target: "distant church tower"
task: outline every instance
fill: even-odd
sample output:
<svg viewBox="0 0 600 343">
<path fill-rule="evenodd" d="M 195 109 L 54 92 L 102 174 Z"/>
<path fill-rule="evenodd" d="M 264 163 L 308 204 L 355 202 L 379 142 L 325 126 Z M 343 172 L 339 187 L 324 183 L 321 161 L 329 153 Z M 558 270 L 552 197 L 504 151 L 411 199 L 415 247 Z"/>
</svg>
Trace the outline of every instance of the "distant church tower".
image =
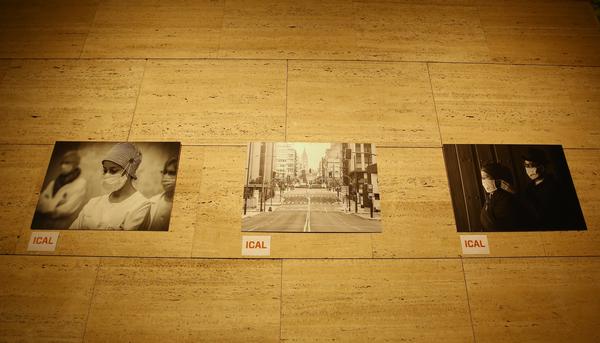
<svg viewBox="0 0 600 343">
<path fill-rule="evenodd" d="M 305 169 L 303 170 L 308 171 L 308 157 L 305 148 L 304 149 L 302 156 L 302 169 Z"/>
</svg>

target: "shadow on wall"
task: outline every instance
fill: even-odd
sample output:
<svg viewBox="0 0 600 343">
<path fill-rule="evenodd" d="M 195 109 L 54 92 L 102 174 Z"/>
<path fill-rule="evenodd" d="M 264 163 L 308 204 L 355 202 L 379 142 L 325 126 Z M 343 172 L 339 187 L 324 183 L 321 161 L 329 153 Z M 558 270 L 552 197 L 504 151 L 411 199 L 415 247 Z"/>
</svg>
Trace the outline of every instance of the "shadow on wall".
<svg viewBox="0 0 600 343">
<path fill-rule="evenodd" d="M 443 150 L 457 228 L 458 232 L 501 231 L 585 230 L 586 227 L 562 147 L 558 145 L 462 145 L 444 145 Z M 486 219 L 482 213 L 486 208 L 488 219 L 510 211 L 505 208 L 490 209 L 489 206 L 494 204 L 493 196 L 483 189 L 481 169 L 488 163 L 501 164 L 506 172 L 505 181 L 510 184 L 510 192 L 500 191 L 496 193 L 496 199 L 502 192 L 511 207 L 510 219 L 504 221 L 498 220 L 501 224 L 494 227 L 482 222 Z M 527 156 L 532 149 L 540 151 L 546 161 L 543 167 L 546 181 L 539 185 L 553 185 L 552 190 L 546 189 L 534 194 L 539 187 L 533 187 L 533 182 L 526 172 L 524 156 Z M 500 181 L 496 186 L 501 189 Z"/>
</svg>

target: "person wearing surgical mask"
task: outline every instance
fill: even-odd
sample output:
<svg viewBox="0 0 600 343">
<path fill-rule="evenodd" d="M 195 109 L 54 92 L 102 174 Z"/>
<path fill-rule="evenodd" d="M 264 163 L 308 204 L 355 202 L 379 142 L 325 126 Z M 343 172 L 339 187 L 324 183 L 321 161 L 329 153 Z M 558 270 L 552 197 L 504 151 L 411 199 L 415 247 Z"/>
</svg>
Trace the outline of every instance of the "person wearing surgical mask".
<svg viewBox="0 0 600 343">
<path fill-rule="evenodd" d="M 102 185 L 107 193 L 89 200 L 69 229 L 118 230 L 147 230 L 150 222 L 150 201 L 139 192 L 133 185 L 133 181 L 137 179 L 136 172 L 142 161 L 142 154 L 133 143 L 118 143 L 111 148 L 102 161 L 103 175 Z"/>
<path fill-rule="evenodd" d="M 567 216 L 565 212 L 568 212 L 566 204 L 562 204 L 562 192 L 559 184 L 551 174 L 547 170 L 548 161 L 543 150 L 536 148 L 529 148 L 526 154 L 522 155 L 524 170 L 530 180 L 523 193 L 523 201 L 527 208 L 532 228 L 545 229 L 553 229 L 562 227 Z"/>
<path fill-rule="evenodd" d="M 79 168 L 80 158 L 79 154 L 75 151 L 69 151 L 63 155 L 60 161 L 60 174 L 53 180 L 49 183 L 42 193 L 39 198 L 32 228 L 37 229 L 64 229 L 69 227 L 77 215 L 78 210 L 82 208 L 85 197 L 87 182 L 81 175 L 81 169 Z"/>
<path fill-rule="evenodd" d="M 162 174 L 161 182 L 164 192 L 161 193 L 155 196 L 150 199 L 151 205 L 151 211 L 150 209 L 151 218 L 150 231 L 167 231 L 168 229 L 169 223 L 173 202 L 178 164 L 178 159 L 174 157 L 167 160 L 161 172 Z"/>
<path fill-rule="evenodd" d="M 487 163 L 481 169 L 481 174 L 482 184 L 485 194 L 485 203 L 480 213 L 480 220 L 484 231 L 501 231 L 516 230 L 521 228 L 521 218 L 522 214 L 520 206 L 511 185 L 512 177 L 510 171 L 505 167 L 498 163 Z"/>
</svg>

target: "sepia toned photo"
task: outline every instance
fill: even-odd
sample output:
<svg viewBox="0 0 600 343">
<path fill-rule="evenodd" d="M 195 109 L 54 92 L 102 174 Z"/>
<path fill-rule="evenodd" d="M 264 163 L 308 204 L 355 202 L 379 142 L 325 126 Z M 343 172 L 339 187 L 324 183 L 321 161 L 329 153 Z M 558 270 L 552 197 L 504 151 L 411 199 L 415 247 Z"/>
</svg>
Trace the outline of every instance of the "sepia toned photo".
<svg viewBox="0 0 600 343">
<path fill-rule="evenodd" d="M 32 229 L 113 230 L 168 231 L 178 170 L 180 150 L 180 142 L 56 142 L 41 190 L 31 227 Z"/>
<path fill-rule="evenodd" d="M 443 145 L 443 150 L 457 228 L 458 232 L 530 231 L 571 230 L 583 230 L 587 229 L 562 147 L 558 145 L 457 145 Z"/>
<path fill-rule="evenodd" d="M 375 145 L 366 143 L 293 143 L 253 142 L 248 145 L 248 155 L 244 188 L 244 198 L 242 214 L 242 231 L 272 232 L 381 232 L 381 204 L 378 184 L 377 155 Z"/>
</svg>

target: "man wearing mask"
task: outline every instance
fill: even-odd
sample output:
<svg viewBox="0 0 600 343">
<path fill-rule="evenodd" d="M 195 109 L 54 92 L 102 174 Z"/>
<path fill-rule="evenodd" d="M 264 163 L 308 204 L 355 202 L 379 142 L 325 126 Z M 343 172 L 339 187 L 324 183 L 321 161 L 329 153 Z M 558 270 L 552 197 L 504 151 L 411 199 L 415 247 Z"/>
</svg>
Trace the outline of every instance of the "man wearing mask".
<svg viewBox="0 0 600 343">
<path fill-rule="evenodd" d="M 42 193 L 37 204 L 38 219 L 34 221 L 33 228 L 40 229 L 66 229 L 76 217 L 78 211 L 83 204 L 86 192 L 86 181 L 81 175 L 81 171 L 79 167 L 80 157 L 76 151 L 69 151 L 62 156 L 60 167 L 60 173 L 58 177 L 50 182 Z"/>
<path fill-rule="evenodd" d="M 147 230 L 150 222 L 150 202 L 133 186 L 133 180 L 137 179 L 136 172 L 142 161 L 142 154 L 133 143 L 117 143 L 111 148 L 102 161 L 103 175 L 102 186 L 109 193 L 90 199 L 80 212 L 70 229 L 120 230 Z"/>
<path fill-rule="evenodd" d="M 498 163 L 487 163 L 481 169 L 482 185 L 486 194 L 486 200 L 480 214 L 480 220 L 484 230 L 482 231 L 503 231 L 518 230 L 521 226 L 521 210 L 510 183 L 512 179 L 510 171 L 505 167 Z"/>
<path fill-rule="evenodd" d="M 161 183 L 164 191 L 150 199 L 151 205 L 151 211 L 150 209 L 151 218 L 150 231 L 167 231 L 168 229 L 171 212 L 173 203 L 173 199 L 175 188 L 177 171 L 178 167 L 178 162 L 177 158 L 173 157 L 166 161 L 162 171 L 161 170 L 162 176 Z"/>
<path fill-rule="evenodd" d="M 548 161 L 545 154 L 542 150 L 535 148 L 529 148 L 526 154 L 522 156 L 525 171 L 530 180 L 531 180 L 523 192 L 523 202 L 526 204 L 532 228 L 547 229 L 560 228 L 563 224 L 566 209 L 561 205 L 561 191 L 560 186 L 554 178 L 547 170 Z"/>
</svg>

